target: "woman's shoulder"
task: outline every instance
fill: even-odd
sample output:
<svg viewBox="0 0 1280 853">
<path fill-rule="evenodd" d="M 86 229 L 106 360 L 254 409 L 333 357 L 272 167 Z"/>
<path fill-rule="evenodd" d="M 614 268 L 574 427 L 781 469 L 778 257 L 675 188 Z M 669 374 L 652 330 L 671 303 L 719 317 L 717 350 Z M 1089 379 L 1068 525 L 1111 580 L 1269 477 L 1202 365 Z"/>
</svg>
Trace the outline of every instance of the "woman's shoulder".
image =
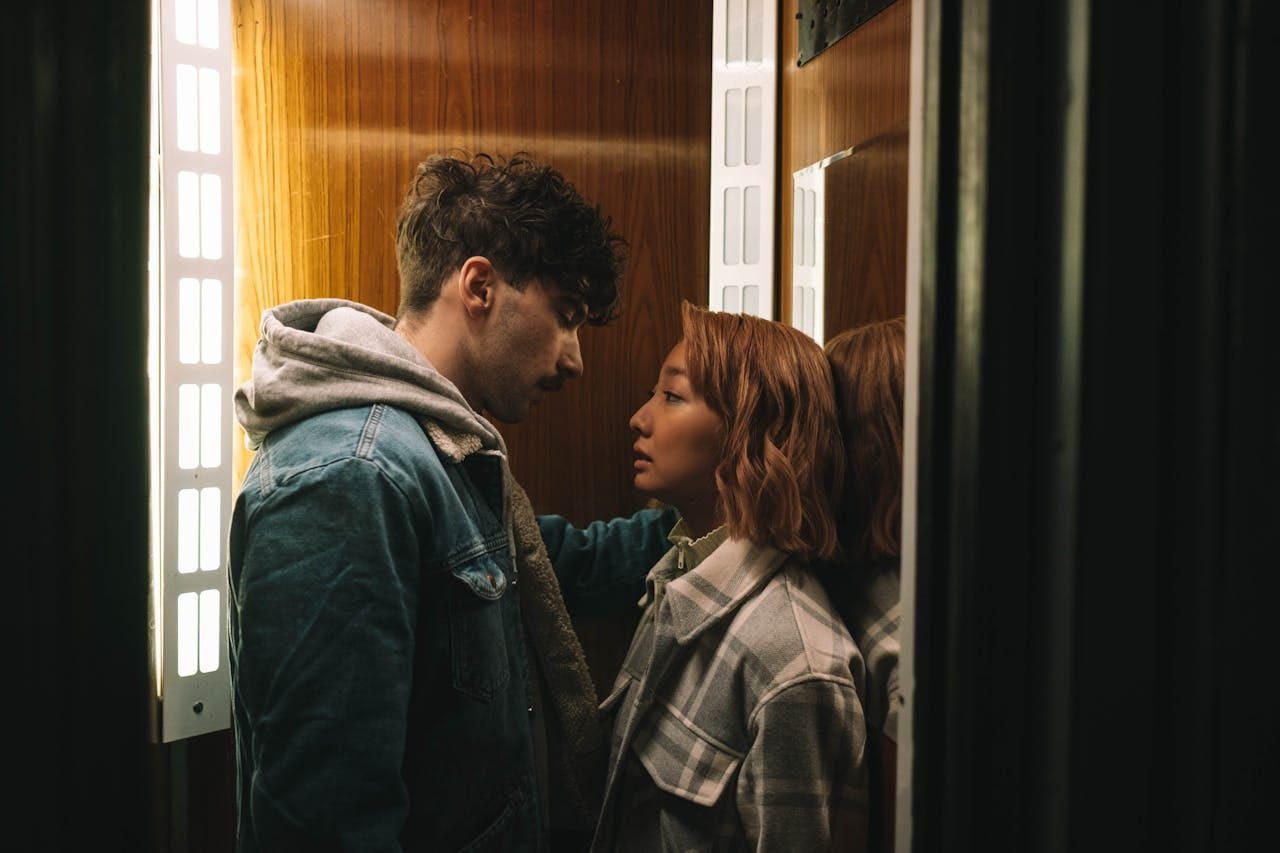
<svg viewBox="0 0 1280 853">
<path fill-rule="evenodd" d="M 740 610 L 729 632 L 742 647 L 751 651 L 753 659 L 775 671 L 779 678 L 795 675 L 860 677 L 864 667 L 861 654 L 820 580 L 808 564 L 790 557 Z"/>
</svg>

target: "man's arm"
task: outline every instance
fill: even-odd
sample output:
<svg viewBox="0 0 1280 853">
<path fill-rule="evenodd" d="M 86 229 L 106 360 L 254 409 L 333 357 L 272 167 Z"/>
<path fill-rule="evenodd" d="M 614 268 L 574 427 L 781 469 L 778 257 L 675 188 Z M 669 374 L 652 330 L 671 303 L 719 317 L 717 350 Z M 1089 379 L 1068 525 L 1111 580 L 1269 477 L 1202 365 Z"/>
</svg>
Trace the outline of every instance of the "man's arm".
<svg viewBox="0 0 1280 853">
<path fill-rule="evenodd" d="M 302 474 L 264 499 L 245 534 L 232 540 L 235 678 L 233 683 L 239 757 L 249 775 L 241 777 L 241 828 L 251 848 L 278 850 L 326 849 L 399 850 L 398 838 L 409 807 L 401 774 L 411 685 L 420 548 L 411 510 L 404 496 L 368 461 L 351 459 Z"/>
<path fill-rule="evenodd" d="M 589 618 L 624 608 L 634 608 L 644 591 L 644 578 L 650 568 L 670 547 L 667 535 L 679 518 L 673 508 L 642 509 L 631 516 L 593 522 L 584 528 L 576 528 L 560 515 L 538 515 L 539 528 L 549 556 L 553 564 L 570 614 L 575 618 Z"/>
</svg>

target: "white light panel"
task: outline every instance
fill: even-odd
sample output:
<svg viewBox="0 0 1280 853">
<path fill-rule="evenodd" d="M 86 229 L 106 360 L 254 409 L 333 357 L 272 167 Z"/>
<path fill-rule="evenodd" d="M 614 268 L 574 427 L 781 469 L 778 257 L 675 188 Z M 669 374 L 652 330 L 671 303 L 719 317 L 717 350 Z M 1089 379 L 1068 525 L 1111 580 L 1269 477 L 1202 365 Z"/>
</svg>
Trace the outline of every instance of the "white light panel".
<svg viewBox="0 0 1280 853">
<path fill-rule="evenodd" d="M 713 19 L 712 80 L 712 121 L 709 308 L 773 318 L 775 297 L 774 262 L 775 153 L 777 82 L 777 5 L 758 0 L 714 0 Z"/>
<path fill-rule="evenodd" d="M 231 416 L 232 368 L 233 297 L 231 91 L 230 11 L 222 0 L 155 0 L 154 98 L 151 304 L 153 441 L 153 629 L 155 633 L 155 685 L 161 710 L 159 738 L 166 743 L 230 726 L 230 684 L 226 665 L 226 541 L 232 491 Z"/>
</svg>

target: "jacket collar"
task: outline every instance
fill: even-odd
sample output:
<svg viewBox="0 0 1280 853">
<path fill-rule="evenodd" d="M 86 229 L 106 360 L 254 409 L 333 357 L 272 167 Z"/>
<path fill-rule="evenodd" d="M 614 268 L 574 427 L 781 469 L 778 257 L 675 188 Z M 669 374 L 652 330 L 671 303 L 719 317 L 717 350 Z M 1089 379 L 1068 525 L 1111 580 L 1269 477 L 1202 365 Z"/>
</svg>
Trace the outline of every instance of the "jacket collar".
<svg viewBox="0 0 1280 853">
<path fill-rule="evenodd" d="M 788 558 L 787 553 L 767 545 L 762 545 L 746 540 L 728 539 L 694 568 L 668 583 L 662 605 L 662 610 L 669 610 L 669 618 L 659 618 L 680 644 L 692 642 L 705 630 L 726 618 L 773 577 Z"/>
</svg>

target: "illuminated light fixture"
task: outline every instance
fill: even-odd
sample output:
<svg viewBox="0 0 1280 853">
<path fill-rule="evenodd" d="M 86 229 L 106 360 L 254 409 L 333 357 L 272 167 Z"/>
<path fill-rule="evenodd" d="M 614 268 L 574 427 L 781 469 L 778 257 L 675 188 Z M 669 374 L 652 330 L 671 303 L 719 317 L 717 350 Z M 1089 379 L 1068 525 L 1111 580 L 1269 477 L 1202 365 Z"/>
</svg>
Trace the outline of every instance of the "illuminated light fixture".
<svg viewBox="0 0 1280 853">
<path fill-rule="evenodd" d="M 157 710 L 152 726 L 158 741 L 170 742 L 230 727 L 230 684 L 228 663 L 226 542 L 233 488 L 231 443 L 234 427 L 231 419 L 233 304 L 231 90 L 230 11 L 226 0 L 155 0 L 153 7 L 149 343 L 151 463 L 151 597 L 153 680 Z"/>
<path fill-rule="evenodd" d="M 773 319 L 774 291 L 774 234 L 777 77 L 777 4 L 756 0 L 715 0 L 713 12 L 710 247 L 709 308 Z"/>
</svg>

